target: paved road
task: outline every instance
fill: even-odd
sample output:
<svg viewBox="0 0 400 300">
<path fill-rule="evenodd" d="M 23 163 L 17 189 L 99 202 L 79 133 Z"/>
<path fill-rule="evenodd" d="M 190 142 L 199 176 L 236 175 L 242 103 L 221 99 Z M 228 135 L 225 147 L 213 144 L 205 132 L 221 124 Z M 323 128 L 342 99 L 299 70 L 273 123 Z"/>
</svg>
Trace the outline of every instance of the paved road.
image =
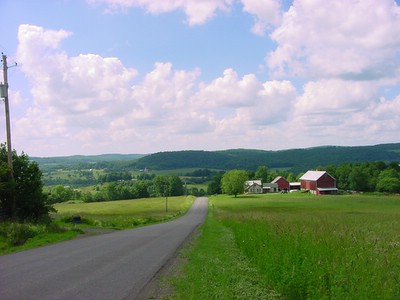
<svg viewBox="0 0 400 300">
<path fill-rule="evenodd" d="M 141 290 L 169 259 L 173 257 L 177 249 L 197 226 L 203 222 L 207 211 L 207 198 L 197 198 L 193 206 L 186 215 L 174 221 L 135 229 L 122 231 L 64 242 L 0 257 L 0 299 L 31 299 L 135 299 Z"/>
</svg>

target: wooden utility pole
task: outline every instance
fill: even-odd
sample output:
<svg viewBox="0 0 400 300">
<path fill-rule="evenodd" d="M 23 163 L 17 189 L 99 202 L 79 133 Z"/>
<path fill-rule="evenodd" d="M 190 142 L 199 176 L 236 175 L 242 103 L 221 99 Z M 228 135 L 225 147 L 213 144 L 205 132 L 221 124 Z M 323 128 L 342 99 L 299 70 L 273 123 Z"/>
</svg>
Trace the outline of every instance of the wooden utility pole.
<svg viewBox="0 0 400 300">
<path fill-rule="evenodd" d="M 3 70 L 3 74 L 4 82 L 1 86 L 1 97 L 4 98 L 5 107 L 6 129 L 7 146 L 8 164 L 10 171 L 10 177 L 12 184 L 12 217 L 15 218 L 16 214 L 16 205 L 14 189 L 14 176 L 12 156 L 11 134 L 10 115 L 9 109 L 8 90 L 8 78 L 7 73 L 8 69 L 7 62 L 7 56 L 2 53 Z"/>
</svg>

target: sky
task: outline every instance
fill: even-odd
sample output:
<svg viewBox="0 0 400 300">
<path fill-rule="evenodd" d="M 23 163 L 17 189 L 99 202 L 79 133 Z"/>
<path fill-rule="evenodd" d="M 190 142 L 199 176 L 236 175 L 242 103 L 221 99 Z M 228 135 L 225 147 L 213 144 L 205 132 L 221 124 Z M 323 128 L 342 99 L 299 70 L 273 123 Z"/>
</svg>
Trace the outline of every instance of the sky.
<svg viewBox="0 0 400 300">
<path fill-rule="evenodd" d="M 86 0 L 0 0 L 0 51 L 7 55 L 12 144 L 13 150 L 37 157 L 115 153 L 132 154 L 147 154 L 161 151 L 247 149 L 278 150 L 328 145 L 353 146 L 400 142 L 400 1 L 386 0 Z M 6 142 L 4 101 L 0 101 L 0 143 Z"/>
</svg>

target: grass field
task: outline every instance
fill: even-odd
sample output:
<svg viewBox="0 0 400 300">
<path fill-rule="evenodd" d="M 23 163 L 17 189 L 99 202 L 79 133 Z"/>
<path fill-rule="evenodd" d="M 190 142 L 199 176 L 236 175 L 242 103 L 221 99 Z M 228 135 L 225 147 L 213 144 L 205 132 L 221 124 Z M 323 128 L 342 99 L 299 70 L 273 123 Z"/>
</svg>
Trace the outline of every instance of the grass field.
<svg viewBox="0 0 400 300">
<path fill-rule="evenodd" d="M 233 198 L 229 196 L 210 197 L 210 214 L 202 230 L 202 235 L 193 249 L 187 253 L 189 263 L 183 267 L 183 275 L 171 279 L 176 291 L 172 299 L 268 299 L 276 297 L 276 292 L 286 299 L 400 299 L 400 196 L 374 196 L 360 195 L 338 196 L 315 196 L 298 193 L 291 194 L 274 194 Z M 242 282 L 243 288 L 238 290 L 238 282 Z M 220 247 L 220 255 L 215 251 L 215 247 Z"/>
<path fill-rule="evenodd" d="M 78 224 L 79 227 L 98 227 L 118 229 L 124 229 L 136 227 L 142 225 L 160 222 L 175 218 L 185 213 L 193 202 L 194 197 L 189 196 L 187 197 L 182 196 L 178 197 L 164 197 L 128 200 L 102 202 L 84 203 L 65 203 L 55 204 L 54 207 L 57 211 L 56 217 L 59 222 L 70 222 L 73 216 L 81 216 L 81 224 Z"/>
<path fill-rule="evenodd" d="M 49 224 L 32 224 L 26 223 L 22 224 L 6 222 L 0 223 L 0 254 L 4 254 L 8 253 L 37 247 L 74 238 L 81 233 L 87 228 L 128 229 L 155 223 L 163 222 L 178 217 L 186 212 L 193 202 L 194 197 L 185 197 L 168 197 L 168 211 L 166 211 L 166 198 L 152 198 L 129 200 L 91 203 L 65 203 L 53 205 L 58 212 L 54 216 L 54 221 Z M 80 224 L 74 224 L 72 219 L 76 216 L 80 216 L 81 220 Z"/>
</svg>

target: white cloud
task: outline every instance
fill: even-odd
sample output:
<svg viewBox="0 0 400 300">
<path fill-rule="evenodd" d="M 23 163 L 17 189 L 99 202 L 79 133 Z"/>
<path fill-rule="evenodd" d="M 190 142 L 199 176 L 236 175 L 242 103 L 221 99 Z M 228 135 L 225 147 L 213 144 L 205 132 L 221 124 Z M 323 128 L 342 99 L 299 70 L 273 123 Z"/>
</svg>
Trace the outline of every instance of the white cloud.
<svg viewBox="0 0 400 300">
<path fill-rule="evenodd" d="M 296 88 L 288 81 L 270 81 L 263 84 L 263 88 L 258 91 L 255 103 L 250 107 L 243 107 L 238 110 L 240 118 L 249 120 L 249 123 L 258 126 L 262 126 L 274 124 L 287 121 L 293 109 L 293 105 L 296 98 Z"/>
<path fill-rule="evenodd" d="M 296 104 L 296 110 L 297 114 L 316 115 L 314 114 L 351 113 L 364 109 L 373 101 L 376 96 L 376 85 L 363 81 L 359 82 L 334 79 L 329 80 L 323 79 L 318 81 L 311 81 L 305 84 L 303 95 L 298 100 Z"/>
<path fill-rule="evenodd" d="M 168 13 L 177 10 L 182 10 L 185 14 L 187 19 L 187 23 L 192 26 L 197 25 L 202 25 L 214 17 L 218 11 L 227 12 L 231 10 L 235 2 L 241 2 L 243 6 L 243 11 L 250 14 L 254 17 L 254 24 L 250 31 L 258 35 L 264 35 L 267 29 L 280 23 L 281 17 L 281 0 L 193 0 L 165 0 L 161 1 L 147 0 L 86 0 L 91 4 L 105 4 L 107 12 L 113 13 L 135 7 L 139 7 L 145 9 L 148 13 L 157 14 Z"/>
<path fill-rule="evenodd" d="M 280 22 L 281 16 L 281 9 L 279 0 L 241 0 L 243 7 L 243 11 L 244 11 L 253 15 L 255 20 L 254 24 L 252 28 L 252 32 L 258 35 L 264 35 L 265 31 L 270 27 L 268 26 L 276 25 Z"/>
<path fill-rule="evenodd" d="M 252 106 L 256 100 L 257 94 L 260 89 L 262 89 L 262 83 L 258 81 L 254 74 L 248 74 L 239 79 L 237 73 L 232 69 L 225 69 L 222 76 L 214 80 L 209 84 L 203 84 L 200 89 L 199 99 L 209 107 L 223 107 L 234 108 L 242 106 Z"/>
<path fill-rule="evenodd" d="M 359 1 L 353 0 L 345 0 L 333 1 L 317 0 L 303 1 L 295 0 L 292 6 L 283 16 L 282 24 L 271 34 L 271 38 L 278 43 L 278 48 L 268 56 L 267 61 L 275 76 L 282 76 L 286 74 L 308 77 L 337 77 L 354 80 L 371 80 L 380 78 L 389 77 L 399 70 L 400 62 L 399 56 L 400 38 L 400 8 L 393 0 L 384 0 L 380 1 L 370 0 Z"/>
<path fill-rule="evenodd" d="M 92 4 L 103 3 L 107 5 L 109 12 L 114 12 L 123 9 L 127 9 L 133 7 L 140 7 L 145 9 L 152 14 L 158 14 L 170 12 L 180 9 L 183 10 L 187 17 L 187 22 L 191 25 L 199 25 L 204 23 L 213 17 L 218 10 L 225 11 L 229 10 L 234 0 L 164 0 L 160 1 L 148 0 L 87 0 L 87 2 Z"/>
<path fill-rule="evenodd" d="M 389 87 L 388 95 L 393 95 L 392 86 L 400 81 L 394 75 L 388 80 L 358 80 L 349 78 L 343 79 L 343 73 L 326 72 L 325 76 L 305 82 L 302 90 L 298 92 L 293 82 L 286 80 L 270 80 L 262 81 L 254 74 L 239 75 L 234 69 L 228 68 L 218 77 L 205 83 L 200 81 L 201 69 L 187 70 L 178 70 L 169 62 L 157 62 L 151 71 L 139 78 L 135 69 L 126 67 L 118 58 L 89 54 L 71 56 L 63 50 L 62 43 L 65 38 L 73 38 L 72 33 L 64 30 L 51 30 L 31 25 L 21 25 L 19 29 L 19 41 L 17 59 L 31 86 L 30 98 L 11 90 L 14 108 L 20 111 L 14 119 L 13 132 L 16 142 L 25 147 L 16 147 L 32 155 L 58 155 L 120 152 L 125 153 L 145 153 L 168 150 L 245 148 L 278 149 L 293 147 L 305 147 L 326 144 L 348 145 L 384 142 L 396 140 L 400 129 L 400 96 L 380 96 L 382 88 Z M 290 54 L 298 51 L 292 44 L 288 46 L 287 59 L 292 59 L 290 67 L 296 66 L 304 70 L 303 61 L 297 62 Z M 315 68 L 311 63 L 309 73 L 316 74 Z M 375 55 L 379 56 L 377 49 Z"/>
</svg>

